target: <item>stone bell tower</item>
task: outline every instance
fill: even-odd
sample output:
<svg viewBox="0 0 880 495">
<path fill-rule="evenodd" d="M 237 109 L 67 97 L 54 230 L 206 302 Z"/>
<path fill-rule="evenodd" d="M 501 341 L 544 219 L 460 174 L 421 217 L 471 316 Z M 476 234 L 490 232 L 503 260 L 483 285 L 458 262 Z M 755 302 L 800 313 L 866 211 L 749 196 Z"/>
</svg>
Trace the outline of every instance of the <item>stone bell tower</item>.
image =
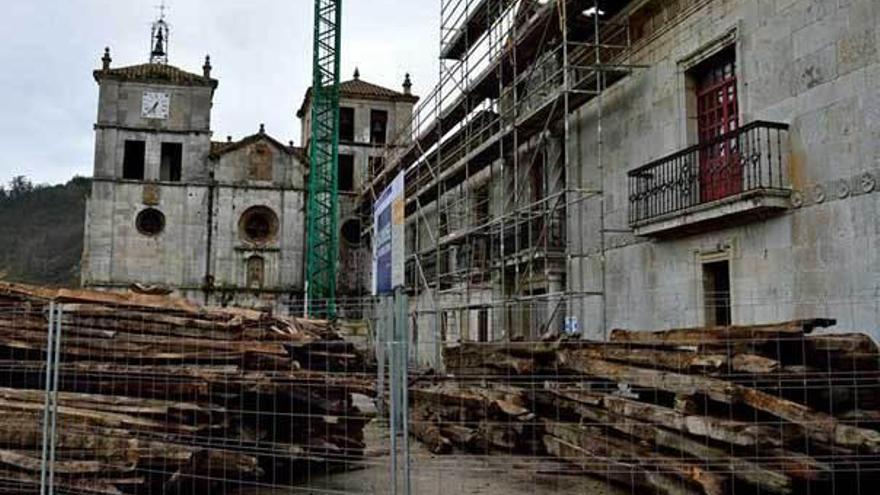
<svg viewBox="0 0 880 495">
<path fill-rule="evenodd" d="M 94 183 L 87 210 L 86 239 L 83 258 L 82 281 L 87 286 L 106 289 L 123 288 L 135 283 L 179 287 L 201 287 L 205 273 L 206 255 L 202 245 L 207 235 L 208 189 L 211 173 L 207 158 L 211 150 L 211 107 L 218 82 L 210 77 L 211 63 L 207 59 L 201 74 L 188 72 L 169 64 L 169 26 L 163 14 L 151 25 L 149 63 L 114 68 L 109 48 L 105 49 L 101 68 L 93 73 L 100 90 L 95 135 Z"/>
</svg>

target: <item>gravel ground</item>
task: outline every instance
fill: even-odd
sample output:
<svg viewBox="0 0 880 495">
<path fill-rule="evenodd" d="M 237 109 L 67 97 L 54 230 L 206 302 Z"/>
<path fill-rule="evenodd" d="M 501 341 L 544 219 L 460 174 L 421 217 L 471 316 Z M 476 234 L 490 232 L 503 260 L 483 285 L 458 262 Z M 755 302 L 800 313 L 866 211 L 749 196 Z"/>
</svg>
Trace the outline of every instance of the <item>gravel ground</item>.
<svg viewBox="0 0 880 495">
<path fill-rule="evenodd" d="M 472 494 L 489 495 L 578 494 L 601 495 L 625 495 L 631 493 L 610 487 L 604 482 L 583 476 L 550 473 L 573 471 L 567 465 L 550 460 L 541 460 L 541 469 L 547 474 L 536 474 L 532 464 L 527 469 L 523 457 L 503 456 L 433 455 L 416 442 L 412 442 L 411 494 L 418 495 L 447 495 Z M 390 494 L 390 476 L 389 435 L 387 429 L 374 422 L 366 430 L 368 443 L 367 468 L 339 474 L 316 477 L 298 487 L 281 490 L 266 488 L 251 490 L 241 495 L 309 495 Z"/>
</svg>

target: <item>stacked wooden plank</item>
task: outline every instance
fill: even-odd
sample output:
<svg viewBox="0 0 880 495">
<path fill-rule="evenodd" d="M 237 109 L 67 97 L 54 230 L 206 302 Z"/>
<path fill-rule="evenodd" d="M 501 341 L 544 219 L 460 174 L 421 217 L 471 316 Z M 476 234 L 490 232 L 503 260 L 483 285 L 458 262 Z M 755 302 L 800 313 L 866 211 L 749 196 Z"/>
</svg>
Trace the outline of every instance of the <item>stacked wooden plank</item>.
<svg viewBox="0 0 880 495">
<path fill-rule="evenodd" d="M 79 493 L 217 493 L 251 483 L 269 485 L 293 482 L 311 473 L 356 464 L 365 449 L 363 427 L 370 418 L 354 407 L 354 394 L 372 395 L 372 377 L 366 373 L 363 356 L 340 338 L 329 322 L 289 318 L 248 310 L 203 308 L 182 300 L 158 296 L 45 289 L 0 283 L 0 493 L 29 493 L 38 491 L 42 455 L 49 304 L 54 302 L 62 308 L 58 379 L 59 387 L 56 432 L 55 484 L 59 489 Z"/>
<path fill-rule="evenodd" d="M 438 454 L 454 450 L 519 455 L 539 463 L 547 454 L 568 461 L 580 471 L 639 492 L 668 494 L 795 493 L 873 493 L 864 489 L 880 479 L 880 350 L 869 337 L 859 334 L 818 334 L 813 329 L 834 326 L 834 320 L 804 320 L 771 325 L 655 331 L 614 331 L 609 342 L 560 341 L 456 344 L 445 349 L 444 357 L 449 377 L 437 378 L 413 391 L 412 431 Z"/>
</svg>

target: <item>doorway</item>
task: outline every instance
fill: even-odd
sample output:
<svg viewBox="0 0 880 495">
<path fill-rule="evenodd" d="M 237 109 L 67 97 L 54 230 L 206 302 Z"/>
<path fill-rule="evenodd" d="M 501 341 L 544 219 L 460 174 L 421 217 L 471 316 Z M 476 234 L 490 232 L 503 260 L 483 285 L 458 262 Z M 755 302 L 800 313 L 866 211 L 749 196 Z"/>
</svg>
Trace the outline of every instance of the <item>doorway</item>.
<svg viewBox="0 0 880 495">
<path fill-rule="evenodd" d="M 690 74 L 695 83 L 695 93 L 697 105 L 697 127 L 699 143 L 702 146 L 699 153 L 699 176 L 701 202 L 709 202 L 740 193 L 743 188 L 743 168 L 740 162 L 737 136 L 730 136 L 739 128 L 738 101 L 735 51 L 732 46 L 693 69 Z M 721 139 L 724 135 L 729 138 Z"/>
<path fill-rule="evenodd" d="M 732 324 L 731 303 L 731 290 L 730 261 L 724 260 L 703 264 L 703 293 L 705 321 L 706 326 L 728 326 Z"/>
</svg>

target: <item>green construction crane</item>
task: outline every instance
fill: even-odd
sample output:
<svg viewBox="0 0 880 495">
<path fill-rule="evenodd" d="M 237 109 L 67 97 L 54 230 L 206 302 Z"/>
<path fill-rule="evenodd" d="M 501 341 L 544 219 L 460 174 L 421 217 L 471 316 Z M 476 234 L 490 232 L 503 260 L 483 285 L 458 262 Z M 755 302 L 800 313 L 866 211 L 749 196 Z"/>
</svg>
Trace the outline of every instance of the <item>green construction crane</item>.
<svg viewBox="0 0 880 495">
<path fill-rule="evenodd" d="M 336 314 L 336 277 L 339 240 L 338 223 L 338 173 L 340 53 L 342 0 L 315 0 L 315 16 L 313 78 L 311 101 L 311 125 L 309 191 L 307 211 L 307 250 L 306 309 L 310 316 L 334 318 Z"/>
</svg>

